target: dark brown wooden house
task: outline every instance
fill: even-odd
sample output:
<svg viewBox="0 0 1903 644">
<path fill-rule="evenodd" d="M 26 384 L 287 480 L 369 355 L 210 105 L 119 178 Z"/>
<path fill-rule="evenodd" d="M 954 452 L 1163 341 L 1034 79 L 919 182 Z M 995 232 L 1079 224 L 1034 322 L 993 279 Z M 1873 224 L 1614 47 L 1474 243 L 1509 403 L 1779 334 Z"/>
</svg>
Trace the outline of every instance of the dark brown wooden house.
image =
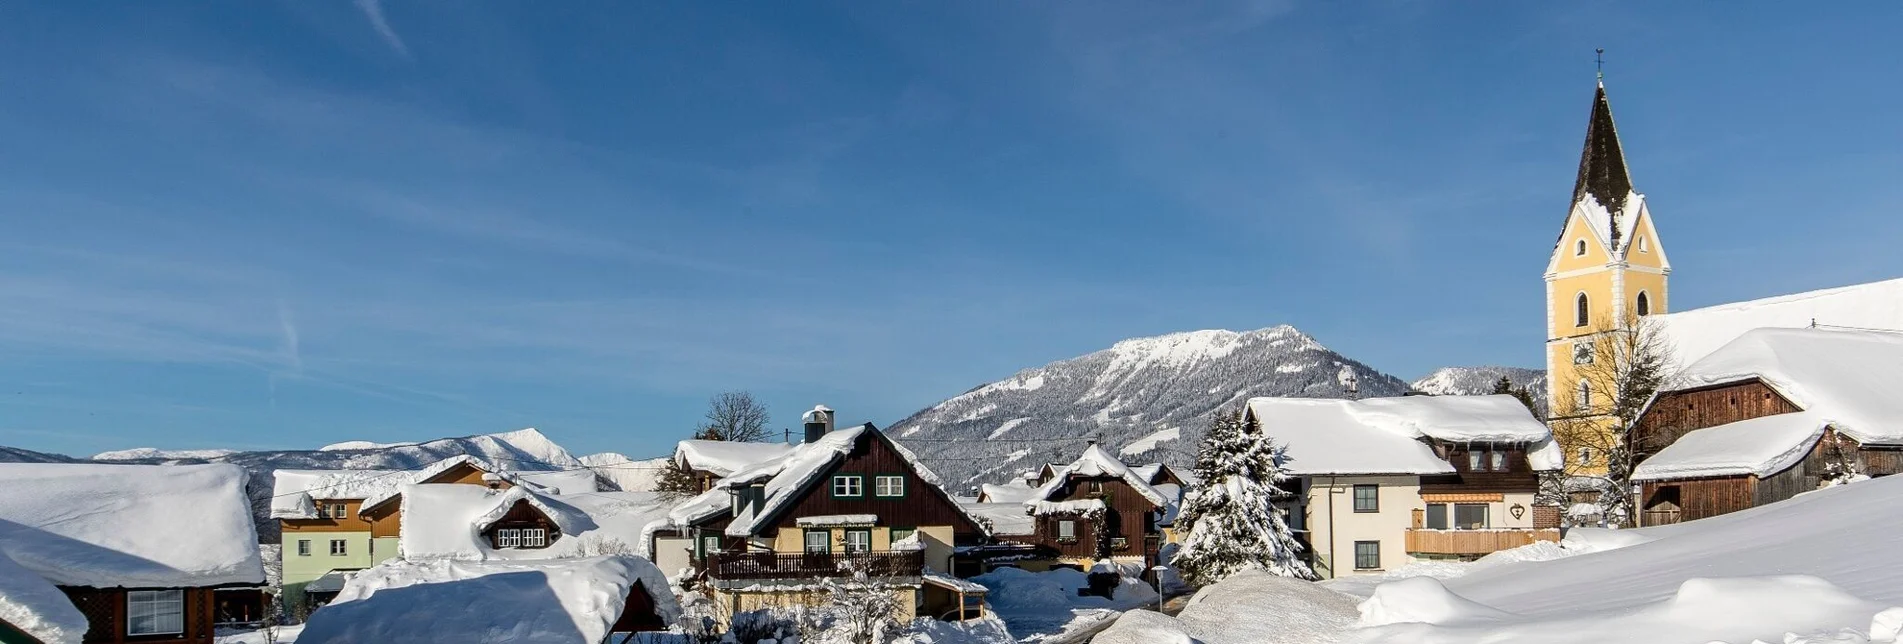
<svg viewBox="0 0 1903 644">
<path fill-rule="evenodd" d="M 1167 467 L 1144 469 L 1131 467 L 1093 443 L 1070 465 L 1047 469 L 1045 479 L 1026 506 L 1036 521 L 1035 543 L 1055 551 L 1060 565 L 1087 568 L 1098 561 L 1109 560 L 1140 565 L 1143 571 L 1156 564 L 1164 533 L 1160 523 L 1169 507 L 1177 500 L 1157 489 L 1156 483 L 1167 482 L 1180 488 L 1183 480 Z"/>
<path fill-rule="evenodd" d="M 1759 329 L 1747 333 L 1685 369 L 1683 385 L 1656 393 L 1626 437 L 1637 463 L 1632 479 L 1640 485 L 1639 525 L 1661 525 L 1709 517 L 1784 500 L 1831 482 L 1857 476 L 1888 476 L 1903 467 L 1903 406 L 1893 392 L 1903 381 L 1903 334 L 1815 329 Z"/>
</svg>

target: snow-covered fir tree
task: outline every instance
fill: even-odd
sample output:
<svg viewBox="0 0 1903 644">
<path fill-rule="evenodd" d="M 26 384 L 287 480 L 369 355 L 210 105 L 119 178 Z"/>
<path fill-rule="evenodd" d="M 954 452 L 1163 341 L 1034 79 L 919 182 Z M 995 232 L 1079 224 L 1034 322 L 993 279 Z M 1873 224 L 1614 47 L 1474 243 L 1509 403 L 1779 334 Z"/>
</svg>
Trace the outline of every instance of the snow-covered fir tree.
<svg viewBox="0 0 1903 644">
<path fill-rule="evenodd" d="M 1302 557 L 1302 548 L 1283 518 L 1284 512 L 1271 502 L 1287 494 L 1276 485 L 1287 480 L 1285 451 L 1268 437 L 1248 431 L 1238 410 L 1220 412 L 1213 420 L 1201 444 L 1194 469 L 1200 483 L 1185 500 L 1177 522 L 1186 535 L 1173 563 L 1188 583 L 1209 585 L 1243 570 L 1262 569 L 1278 575 L 1308 579 L 1317 577 Z"/>
</svg>

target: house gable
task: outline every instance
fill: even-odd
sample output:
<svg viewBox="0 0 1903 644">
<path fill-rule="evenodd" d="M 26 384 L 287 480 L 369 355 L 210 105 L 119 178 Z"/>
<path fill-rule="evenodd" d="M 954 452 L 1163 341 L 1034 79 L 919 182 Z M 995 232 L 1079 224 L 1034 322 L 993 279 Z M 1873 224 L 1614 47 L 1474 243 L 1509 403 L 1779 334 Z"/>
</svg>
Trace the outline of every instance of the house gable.
<svg viewBox="0 0 1903 644">
<path fill-rule="evenodd" d="M 796 522 L 799 517 L 868 514 L 877 516 L 879 525 L 894 527 L 952 526 L 961 540 L 974 538 L 982 531 L 956 504 L 942 488 L 925 480 L 882 432 L 869 428 L 857 440 L 848 454 L 813 478 L 800 493 L 801 498 L 774 517 L 766 517 L 776 530 L 797 528 Z M 835 496 L 833 488 L 834 476 L 860 476 L 860 494 L 853 496 Z M 878 496 L 878 476 L 902 476 L 902 494 L 898 496 Z"/>
<path fill-rule="evenodd" d="M 512 548 L 537 549 L 550 546 L 563 536 L 560 527 L 548 516 L 527 499 L 519 499 L 501 517 L 487 525 L 476 526 L 491 548 L 499 549 Z M 540 530 L 541 539 L 524 539 L 523 530 Z"/>
<path fill-rule="evenodd" d="M 1693 431 L 1771 415 L 1798 412 L 1802 409 L 1756 377 L 1747 380 L 1660 393 L 1651 401 L 1635 424 L 1628 439 L 1636 462 L 1641 462 Z"/>
</svg>

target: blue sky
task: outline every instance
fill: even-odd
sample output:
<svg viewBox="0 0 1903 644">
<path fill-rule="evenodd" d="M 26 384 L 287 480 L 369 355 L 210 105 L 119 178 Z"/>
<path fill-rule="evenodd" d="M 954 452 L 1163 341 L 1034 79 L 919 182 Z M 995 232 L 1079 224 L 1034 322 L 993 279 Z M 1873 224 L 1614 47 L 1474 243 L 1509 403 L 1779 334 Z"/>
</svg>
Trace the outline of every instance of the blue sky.
<svg viewBox="0 0 1903 644">
<path fill-rule="evenodd" d="M 1014 370 L 1102 348 L 1119 339 L 1181 330 L 1296 325 L 1335 349 L 1406 379 L 1447 364 L 1539 364 L 1542 269 L 1565 211 L 1592 93 L 1592 48 L 1608 48 L 1607 82 L 1631 164 L 1674 260 L 1672 305 L 1682 308 L 1903 275 L 1903 134 L 1898 3 L 1833 4 L 1829 13 L 1783 5 L 1360 2 L 512 3 L 284 2 L 0 4 L 0 437 L 0 444 L 80 454 L 125 447 L 310 447 L 340 439 L 408 440 L 537 426 L 577 452 L 659 453 L 693 425 L 713 392 L 753 390 L 785 426 L 816 401 L 880 424 Z"/>
</svg>

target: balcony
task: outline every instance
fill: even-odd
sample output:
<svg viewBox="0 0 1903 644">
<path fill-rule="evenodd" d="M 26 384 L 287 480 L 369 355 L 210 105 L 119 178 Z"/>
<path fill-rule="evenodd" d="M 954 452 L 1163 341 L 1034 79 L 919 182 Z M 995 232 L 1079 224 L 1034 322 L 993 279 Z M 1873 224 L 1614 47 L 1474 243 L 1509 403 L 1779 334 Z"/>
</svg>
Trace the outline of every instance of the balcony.
<svg viewBox="0 0 1903 644">
<path fill-rule="evenodd" d="M 1560 541 L 1560 531 L 1555 528 L 1538 529 L 1520 528 L 1494 529 L 1446 530 L 1414 528 L 1405 532 L 1405 548 L 1408 553 L 1453 555 L 1483 555 L 1498 551 L 1527 545 L 1541 541 Z"/>
<path fill-rule="evenodd" d="M 740 586 L 765 581 L 811 581 L 823 578 L 857 577 L 862 574 L 870 579 L 917 578 L 922 576 L 924 553 L 920 551 L 901 552 L 819 553 L 781 554 L 769 552 L 715 553 L 708 556 L 707 573 L 719 586 L 732 582 L 745 582 Z"/>
</svg>

